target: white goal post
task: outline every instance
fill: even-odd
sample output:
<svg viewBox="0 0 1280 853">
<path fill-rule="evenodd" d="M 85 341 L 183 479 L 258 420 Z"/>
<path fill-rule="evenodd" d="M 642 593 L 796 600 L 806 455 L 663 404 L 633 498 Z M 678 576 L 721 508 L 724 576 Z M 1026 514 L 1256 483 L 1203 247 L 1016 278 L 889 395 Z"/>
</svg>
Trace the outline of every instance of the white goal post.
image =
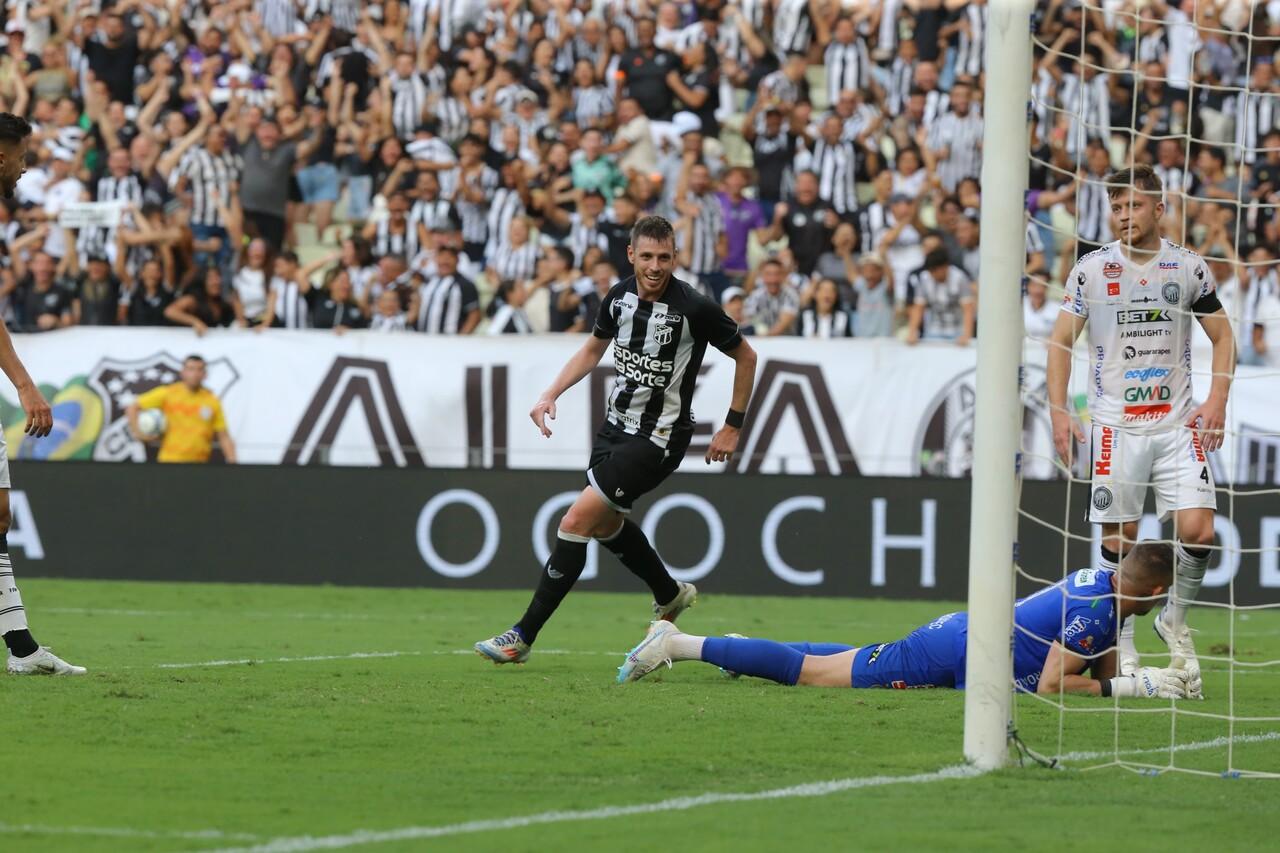
<svg viewBox="0 0 1280 853">
<path fill-rule="evenodd" d="M 980 263 L 982 282 L 978 306 L 977 379 L 972 476 L 968 594 L 969 613 L 963 750 L 966 760 L 985 770 L 1006 764 L 1012 676 L 1012 631 L 1015 584 L 1014 547 L 1017 536 L 1017 457 L 1021 442 L 1020 376 L 1023 335 L 1022 285 L 1025 261 L 1025 200 L 1029 163 L 1027 136 L 1032 57 L 1031 20 L 1035 0 L 990 0 L 983 107 L 984 115 Z"/>
</svg>

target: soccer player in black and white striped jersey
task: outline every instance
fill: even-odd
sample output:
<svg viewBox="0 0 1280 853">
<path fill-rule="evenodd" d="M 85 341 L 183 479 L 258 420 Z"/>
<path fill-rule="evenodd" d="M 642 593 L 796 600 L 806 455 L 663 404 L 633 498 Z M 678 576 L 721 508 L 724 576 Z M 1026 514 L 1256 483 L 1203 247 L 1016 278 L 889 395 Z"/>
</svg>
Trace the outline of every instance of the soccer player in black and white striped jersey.
<svg viewBox="0 0 1280 853">
<path fill-rule="evenodd" d="M 8 650 L 7 669 L 9 674 L 32 675 L 44 674 L 67 675 L 84 675 L 86 669 L 67 663 L 36 642 L 29 630 L 25 609 L 15 578 L 6 538 L 11 519 L 9 492 L 11 487 L 7 454 L 0 452 L 0 633 Z M 53 426 L 51 407 L 29 375 L 15 351 L 7 329 L 0 322 L 0 368 L 16 389 L 20 406 L 26 413 L 26 425 L 20 428 L 23 434 L 38 438 L 49 435 Z M 0 114 L 0 197 L 13 200 L 16 184 L 26 170 L 26 156 L 32 128 L 24 118 L 6 112 Z M 3 447 L 4 431 L 0 429 L 0 451 Z"/>
<path fill-rule="evenodd" d="M 639 526 L 627 518 L 635 499 L 659 486 L 681 463 L 693 433 L 691 402 L 707 343 L 736 361 L 732 398 L 725 425 L 715 434 L 705 456 L 705 462 L 728 461 L 736 450 L 754 380 L 756 354 L 721 307 L 672 275 L 676 265 L 675 234 L 669 221 L 651 215 L 636 222 L 629 252 L 636 273 L 611 288 L 601 305 L 591 337 L 563 368 L 529 414 L 542 435 L 549 437 L 548 419 L 556 419 L 556 399 L 592 372 L 612 342 L 617 378 L 609 396 L 606 420 L 597 434 L 587 474 L 587 485 L 560 522 L 556 545 L 545 565 L 528 609 L 512 629 L 476 644 L 476 651 L 496 663 L 524 663 L 539 632 L 584 570 L 588 543 L 596 538 L 652 589 L 655 618 L 673 621 L 697 598 L 693 585 L 675 582 Z"/>
<path fill-rule="evenodd" d="M 435 253 L 436 274 L 421 284 L 412 296 L 408 318 L 410 326 L 423 333 L 449 335 L 467 335 L 472 333 L 481 319 L 478 293 L 473 283 L 457 273 L 458 251 L 451 246 L 441 246 Z"/>
</svg>

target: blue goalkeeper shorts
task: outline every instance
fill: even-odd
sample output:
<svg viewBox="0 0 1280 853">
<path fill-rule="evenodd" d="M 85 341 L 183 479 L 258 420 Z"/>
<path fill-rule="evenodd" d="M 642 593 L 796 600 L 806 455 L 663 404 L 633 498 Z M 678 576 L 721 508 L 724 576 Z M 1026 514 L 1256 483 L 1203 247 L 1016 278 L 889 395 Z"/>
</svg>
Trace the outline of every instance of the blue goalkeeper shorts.
<svg viewBox="0 0 1280 853">
<path fill-rule="evenodd" d="M 964 650 L 967 631 L 967 614 L 953 612 L 911 632 L 906 638 L 897 641 L 863 646 L 855 656 L 851 671 L 851 686 L 855 688 L 885 688 L 902 689 L 942 687 L 963 689 L 965 672 Z"/>
</svg>

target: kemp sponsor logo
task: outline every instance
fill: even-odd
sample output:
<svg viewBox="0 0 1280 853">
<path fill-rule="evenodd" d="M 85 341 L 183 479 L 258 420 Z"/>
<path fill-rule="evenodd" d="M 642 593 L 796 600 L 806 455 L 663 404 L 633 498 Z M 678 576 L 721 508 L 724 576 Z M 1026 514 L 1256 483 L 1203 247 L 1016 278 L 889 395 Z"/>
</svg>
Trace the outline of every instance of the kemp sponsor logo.
<svg viewBox="0 0 1280 853">
<path fill-rule="evenodd" d="M 1098 456 L 1095 461 L 1094 472 L 1095 476 L 1110 476 L 1112 468 L 1112 456 L 1114 445 L 1114 430 L 1110 427 L 1102 426 L 1101 431 Z"/>
<path fill-rule="evenodd" d="M 1199 433 L 1193 431 L 1190 446 L 1192 461 L 1198 463 L 1202 464 L 1206 462 L 1206 455 L 1202 445 Z"/>
<path fill-rule="evenodd" d="M 1106 262 L 1103 267 L 1103 274 L 1105 278 L 1110 278 L 1117 279 L 1121 276 L 1123 269 L 1122 265 L 1117 262 Z"/>
<path fill-rule="evenodd" d="M 1149 324 L 1154 323 L 1166 323 L 1171 322 L 1171 315 L 1167 309 L 1123 309 L 1116 312 L 1117 323 L 1121 325 Z"/>
<path fill-rule="evenodd" d="M 1124 374 L 1124 378 L 1128 380 L 1135 380 L 1148 381 L 1152 379 L 1164 378 L 1170 374 L 1171 370 L 1167 368 L 1155 367 L 1147 367 L 1127 370 Z"/>
<path fill-rule="evenodd" d="M 1159 420 L 1167 416 L 1171 411 L 1171 405 L 1167 403 L 1135 405 L 1125 406 L 1123 410 L 1123 417 L 1125 421 L 1134 423 Z"/>
<path fill-rule="evenodd" d="M 1138 386 L 1126 388 L 1123 395 L 1125 402 L 1171 401 L 1172 394 L 1171 389 L 1166 386 Z"/>
</svg>

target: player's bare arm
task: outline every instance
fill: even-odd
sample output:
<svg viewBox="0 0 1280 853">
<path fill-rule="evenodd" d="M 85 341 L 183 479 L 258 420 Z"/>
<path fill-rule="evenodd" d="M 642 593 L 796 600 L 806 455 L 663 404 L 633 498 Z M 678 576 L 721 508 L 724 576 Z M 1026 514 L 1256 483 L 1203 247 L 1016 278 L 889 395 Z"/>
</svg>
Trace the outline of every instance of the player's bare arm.
<svg viewBox="0 0 1280 853">
<path fill-rule="evenodd" d="M 715 434 L 705 457 L 706 464 L 721 461 L 728 461 L 736 450 L 740 436 L 742 421 L 753 389 L 757 358 L 756 353 L 744 337 L 738 347 L 726 354 L 735 361 L 735 374 L 729 415 L 724 426 Z"/>
<path fill-rule="evenodd" d="M 530 417 L 545 438 L 553 434 L 546 424 L 547 419 L 556 420 L 556 401 L 558 397 L 586 376 L 596 367 L 612 341 L 591 335 L 580 349 L 568 361 L 557 376 L 552 384 L 540 397 L 530 413 Z"/>
<path fill-rule="evenodd" d="M 1208 398 L 1193 411 L 1185 425 L 1197 431 L 1205 450 L 1210 453 L 1218 450 L 1223 442 L 1227 400 L 1235 367 L 1236 347 L 1226 311 L 1220 308 L 1212 314 L 1196 316 L 1212 344 L 1212 382 Z"/>
<path fill-rule="evenodd" d="M 1074 343 L 1084 328 L 1086 319 L 1067 311 L 1060 312 L 1049 340 L 1046 371 L 1054 444 L 1059 456 L 1067 467 L 1071 465 L 1074 442 L 1083 442 L 1084 436 L 1078 424 L 1072 419 L 1067 399 L 1071 367 L 1071 360 Z"/>
<path fill-rule="evenodd" d="M 52 428 L 52 417 L 50 405 L 36 386 L 17 354 L 8 331 L 0 323 L 0 368 L 9 379 L 17 391 L 20 405 L 26 413 L 25 434 L 37 437 L 47 436 Z"/>
</svg>

